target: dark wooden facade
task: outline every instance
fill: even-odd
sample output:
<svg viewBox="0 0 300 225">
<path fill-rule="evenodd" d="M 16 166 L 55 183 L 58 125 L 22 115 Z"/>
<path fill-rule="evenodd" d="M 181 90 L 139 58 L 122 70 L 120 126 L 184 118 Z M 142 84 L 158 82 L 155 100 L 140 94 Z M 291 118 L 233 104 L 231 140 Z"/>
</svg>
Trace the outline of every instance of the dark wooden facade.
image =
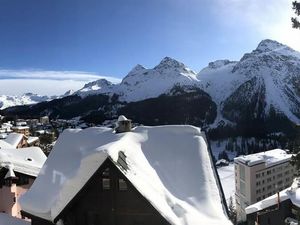
<svg viewBox="0 0 300 225">
<path fill-rule="evenodd" d="M 263 210 L 250 214 L 247 215 L 247 221 L 248 225 L 255 225 L 257 221 L 258 223 L 256 224 L 263 225 L 280 225 L 285 224 L 285 219 L 288 217 L 292 218 L 296 218 L 295 212 L 299 212 L 299 209 L 293 205 L 291 201 L 289 199 L 280 203 L 279 207 L 276 205 L 271 206 Z"/>
<path fill-rule="evenodd" d="M 66 207 L 56 219 L 57 220 L 62 219 L 65 225 L 169 225 L 170 223 L 144 198 L 129 181 L 108 158 L 100 167 L 97 172 L 93 175 L 86 185 L 82 189 Z M 32 217 L 32 225 L 54 225 L 51 222 L 34 217 Z"/>
</svg>

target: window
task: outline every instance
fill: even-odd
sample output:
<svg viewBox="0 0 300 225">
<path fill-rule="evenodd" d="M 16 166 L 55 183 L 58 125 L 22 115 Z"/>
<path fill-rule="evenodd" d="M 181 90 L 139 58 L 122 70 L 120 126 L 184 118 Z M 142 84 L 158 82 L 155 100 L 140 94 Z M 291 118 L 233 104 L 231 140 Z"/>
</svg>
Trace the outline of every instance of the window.
<svg viewBox="0 0 300 225">
<path fill-rule="evenodd" d="M 106 168 L 102 173 L 102 190 L 110 190 L 111 186 L 110 188 L 110 179 L 109 177 L 110 173 L 109 168 Z"/>
<path fill-rule="evenodd" d="M 110 179 L 108 178 L 102 178 L 102 189 L 105 190 L 110 190 Z"/>
<path fill-rule="evenodd" d="M 271 170 L 268 170 L 267 173 L 267 175 L 270 175 L 271 174 Z"/>
<path fill-rule="evenodd" d="M 103 171 L 102 176 L 104 177 L 108 177 L 109 175 L 109 168 L 107 168 Z"/>
<path fill-rule="evenodd" d="M 241 181 L 240 182 L 240 190 L 241 194 L 245 196 L 245 183 Z"/>
<path fill-rule="evenodd" d="M 260 178 L 260 174 L 258 174 L 260 173 L 256 174 L 256 178 Z"/>
<path fill-rule="evenodd" d="M 257 200 L 257 202 L 261 200 L 261 197 L 258 197 Z"/>
<path fill-rule="evenodd" d="M 240 165 L 240 179 L 245 180 L 245 167 L 242 165 Z"/>
<path fill-rule="evenodd" d="M 256 190 L 256 194 L 258 194 L 262 191 L 259 189 L 258 189 Z"/>
<path fill-rule="evenodd" d="M 118 186 L 120 191 L 124 191 L 128 190 L 127 184 L 125 180 L 123 179 L 119 179 L 118 182 Z"/>
</svg>

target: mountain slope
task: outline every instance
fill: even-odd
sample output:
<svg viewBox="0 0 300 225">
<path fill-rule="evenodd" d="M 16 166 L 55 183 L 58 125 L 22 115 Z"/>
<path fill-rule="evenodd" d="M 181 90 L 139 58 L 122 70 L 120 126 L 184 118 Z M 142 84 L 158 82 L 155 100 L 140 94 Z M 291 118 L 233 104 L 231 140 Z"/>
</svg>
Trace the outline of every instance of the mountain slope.
<svg viewBox="0 0 300 225">
<path fill-rule="evenodd" d="M 239 121 L 259 118 L 263 119 L 269 117 L 271 112 L 286 116 L 289 120 L 295 123 L 300 123 L 300 88 L 299 84 L 300 80 L 300 54 L 290 48 L 275 41 L 269 40 L 263 40 L 253 52 L 247 53 L 237 62 L 231 62 L 227 60 L 220 60 L 209 64 L 209 66 L 198 73 L 197 77 L 200 82 L 200 87 L 209 94 L 218 106 L 218 117 L 216 122 L 223 120 L 228 120 L 235 123 Z"/>
</svg>

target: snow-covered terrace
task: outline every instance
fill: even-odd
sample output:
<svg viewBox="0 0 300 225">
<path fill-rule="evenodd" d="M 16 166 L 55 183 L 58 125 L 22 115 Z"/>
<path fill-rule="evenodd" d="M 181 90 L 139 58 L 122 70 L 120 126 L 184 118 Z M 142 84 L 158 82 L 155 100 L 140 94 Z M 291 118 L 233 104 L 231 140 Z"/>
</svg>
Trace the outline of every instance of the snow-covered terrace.
<svg viewBox="0 0 300 225">
<path fill-rule="evenodd" d="M 268 167 L 285 162 L 290 160 L 292 156 L 292 154 L 288 154 L 285 150 L 279 149 L 276 149 L 267 151 L 264 152 L 247 155 L 240 156 L 235 158 L 234 161 L 242 163 L 248 166 L 252 166 L 263 163 L 265 164 L 265 167 Z"/>
</svg>

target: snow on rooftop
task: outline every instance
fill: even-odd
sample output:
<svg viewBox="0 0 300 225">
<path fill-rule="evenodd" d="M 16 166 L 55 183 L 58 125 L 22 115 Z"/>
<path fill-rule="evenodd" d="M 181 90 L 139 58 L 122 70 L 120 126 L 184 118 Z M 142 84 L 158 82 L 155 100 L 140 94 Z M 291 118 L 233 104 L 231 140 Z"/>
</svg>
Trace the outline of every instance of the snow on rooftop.
<svg viewBox="0 0 300 225">
<path fill-rule="evenodd" d="M 0 224 L 3 225 L 28 225 L 32 224 L 28 221 L 27 221 L 13 217 L 9 215 L 4 213 L 0 213 Z"/>
<path fill-rule="evenodd" d="M 15 148 L 16 148 L 22 139 L 24 135 L 19 133 L 10 133 L 6 138 L 4 141 L 8 143 L 14 147 Z"/>
<path fill-rule="evenodd" d="M 5 149 L 16 148 L 14 146 L 10 144 L 3 140 L 0 140 L 0 149 Z"/>
<path fill-rule="evenodd" d="M 125 121 L 131 121 L 124 116 L 125 115 L 120 115 L 118 118 L 118 122 Z"/>
<path fill-rule="evenodd" d="M 295 206 L 300 207 L 300 178 L 295 178 L 293 183 L 290 187 L 279 192 L 279 197 L 280 202 L 290 199 Z M 245 211 L 248 215 L 255 212 L 260 211 L 274 205 L 278 204 L 278 195 L 276 194 L 275 194 L 261 201 L 251 205 L 246 208 Z"/>
<path fill-rule="evenodd" d="M 39 140 L 39 137 L 37 137 L 29 136 L 27 142 L 29 144 L 31 144 Z"/>
<path fill-rule="evenodd" d="M 277 164 L 287 161 L 289 161 L 292 156 L 292 154 L 288 154 L 285 150 L 279 149 L 275 149 L 267 151 L 264 152 L 247 155 L 240 156 L 235 158 L 234 161 L 236 162 L 240 162 L 249 166 L 253 166 L 257 164 L 264 163 L 265 163 L 266 168 L 267 167 Z"/>
<path fill-rule="evenodd" d="M 0 152 L 0 167 L 3 168 L 12 169 L 13 171 L 25 174 L 36 177 L 38 174 L 43 165 L 46 160 L 46 156 L 45 155 L 40 148 L 36 147 L 28 147 L 30 148 L 14 149 L 1 149 Z"/>
<path fill-rule="evenodd" d="M 15 126 L 11 128 L 14 129 L 21 130 L 28 129 L 30 128 L 28 126 Z"/>
<path fill-rule="evenodd" d="M 108 158 L 117 164 L 118 155 L 121 150 L 125 154 L 128 167 L 127 171 L 120 170 L 143 196 L 172 224 L 180 225 L 219 224 L 226 225 L 231 223 L 225 214 L 220 193 L 214 176 L 214 168 L 211 162 L 204 135 L 199 128 L 188 126 L 171 126 L 145 127 L 136 127 L 130 132 L 114 134 L 112 129 L 102 127 L 71 130 L 66 130 L 62 133 L 47 160 L 40 174 L 29 191 L 21 197 L 20 202 L 22 209 L 31 214 L 48 220 L 53 221 L 65 207 L 75 196 L 104 161 Z M 67 164 L 65 158 L 69 159 Z"/>
</svg>

